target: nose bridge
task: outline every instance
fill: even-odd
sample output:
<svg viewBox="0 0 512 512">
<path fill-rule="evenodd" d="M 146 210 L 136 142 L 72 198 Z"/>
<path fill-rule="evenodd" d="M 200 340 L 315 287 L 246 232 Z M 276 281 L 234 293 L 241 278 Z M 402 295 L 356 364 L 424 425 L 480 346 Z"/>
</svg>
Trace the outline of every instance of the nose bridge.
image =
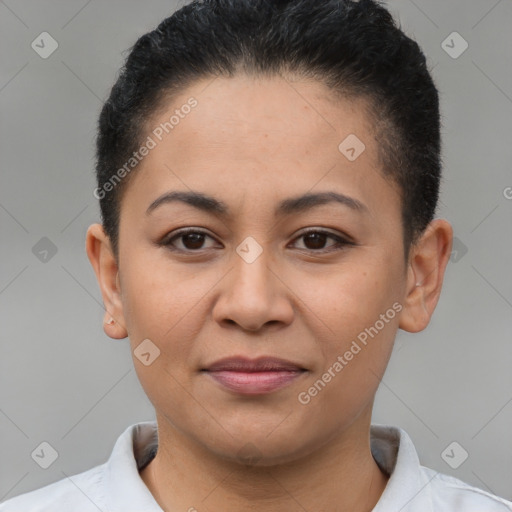
<svg viewBox="0 0 512 512">
<path fill-rule="evenodd" d="M 272 269 L 273 259 L 269 248 L 258 243 L 254 237 L 247 237 L 237 246 L 232 262 L 232 271 L 222 290 L 213 314 L 218 322 L 234 322 L 243 328 L 249 330 L 257 330 L 267 322 L 278 321 L 287 323 L 291 320 L 292 309 L 285 296 L 281 296 L 279 292 L 279 282 L 274 275 L 275 270 Z"/>
<path fill-rule="evenodd" d="M 255 306 L 263 307 L 263 303 L 270 300 L 271 288 L 273 283 L 272 274 L 270 270 L 270 249 L 261 245 L 254 237 L 248 236 L 240 243 L 236 249 L 236 255 L 234 255 L 234 272 L 232 288 L 239 300 L 246 302 Z"/>
</svg>

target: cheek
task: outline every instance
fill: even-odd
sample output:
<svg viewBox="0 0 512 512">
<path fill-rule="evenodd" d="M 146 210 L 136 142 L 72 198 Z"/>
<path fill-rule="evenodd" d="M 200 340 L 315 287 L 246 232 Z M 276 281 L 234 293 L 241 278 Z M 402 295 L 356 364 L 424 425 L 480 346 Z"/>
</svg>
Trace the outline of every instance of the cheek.
<svg viewBox="0 0 512 512">
<path fill-rule="evenodd" d="M 340 265 L 337 269 L 333 267 L 323 275 L 321 273 L 304 275 L 299 279 L 295 279 L 294 291 L 324 327 L 326 335 L 334 339 L 346 340 L 355 337 L 359 332 L 372 325 L 390 308 L 394 302 L 400 299 L 401 284 L 400 269 L 390 261 L 386 261 L 383 256 L 380 261 L 373 261 L 369 258 L 361 257 L 358 262 L 352 262 Z"/>
<path fill-rule="evenodd" d="M 394 300 L 394 288 L 388 279 L 378 281 L 369 271 L 366 275 L 343 277 L 330 281 L 328 287 L 318 292 L 317 297 L 310 295 L 311 303 L 317 303 L 311 309 L 318 311 L 322 321 L 329 329 L 322 329 L 322 338 L 317 340 L 318 350 L 322 352 L 321 361 L 308 381 L 301 389 L 297 399 L 299 407 L 305 407 L 303 418 L 305 432 L 309 429 L 312 436 L 318 428 L 315 418 L 322 417 L 324 431 L 334 430 L 341 425 L 349 425 L 373 399 L 390 357 L 398 325 L 398 317 L 402 306 L 398 300 Z"/>
<path fill-rule="evenodd" d="M 152 334 L 156 339 L 164 341 L 166 332 L 169 336 L 188 315 L 194 315 L 193 308 L 214 284 L 213 277 L 210 284 L 209 273 L 199 272 L 191 265 L 180 265 L 173 263 L 164 255 L 154 256 L 157 251 L 141 251 L 139 255 L 133 251 L 123 268 L 123 309 L 127 326 L 129 333 L 137 336 L 148 336 Z"/>
<path fill-rule="evenodd" d="M 188 269 L 178 270 L 166 262 L 153 261 L 151 265 L 135 257 L 123 269 L 123 310 L 132 352 L 133 363 L 139 380 L 148 397 L 158 410 L 179 410 L 187 406 L 185 402 L 188 395 L 184 390 L 189 386 L 190 370 L 188 366 L 194 359 L 195 340 L 200 336 L 206 313 L 204 307 L 207 302 L 207 293 L 215 284 L 215 276 L 196 273 Z M 137 347 L 143 347 L 144 340 L 149 340 L 150 363 L 146 365 L 143 357 L 139 358 L 143 351 Z"/>
<path fill-rule="evenodd" d="M 321 354 L 315 377 L 321 379 L 324 373 L 330 371 L 323 382 L 328 381 L 327 388 L 334 390 L 333 400 L 346 400 L 345 406 L 353 405 L 368 392 L 370 396 L 376 388 L 389 359 L 398 327 L 399 313 L 402 309 L 400 292 L 401 288 L 401 268 L 383 253 L 380 258 L 360 258 L 359 263 L 343 267 L 322 279 L 317 276 L 302 282 L 297 294 L 301 296 L 308 308 L 314 315 L 304 313 L 311 323 L 309 327 L 317 338 L 317 346 Z M 318 401 L 329 400 L 329 391 Z M 354 397 L 354 388 L 358 388 L 358 393 Z"/>
<path fill-rule="evenodd" d="M 141 255 L 131 254 L 123 269 L 123 310 L 130 343 L 133 353 L 144 339 L 148 339 L 157 346 L 160 352 L 150 372 L 134 358 L 134 363 L 143 386 L 145 382 L 149 385 L 156 379 L 157 373 L 161 374 L 159 379 L 169 380 L 170 375 L 163 375 L 166 370 L 183 383 L 188 379 L 187 367 L 197 360 L 197 342 L 210 316 L 210 295 L 225 273 L 224 269 L 214 268 L 209 271 L 202 271 L 193 265 L 177 265 L 164 256 L 153 258 L 150 264 L 141 252 Z M 168 385 L 172 387 L 172 378 Z"/>
</svg>

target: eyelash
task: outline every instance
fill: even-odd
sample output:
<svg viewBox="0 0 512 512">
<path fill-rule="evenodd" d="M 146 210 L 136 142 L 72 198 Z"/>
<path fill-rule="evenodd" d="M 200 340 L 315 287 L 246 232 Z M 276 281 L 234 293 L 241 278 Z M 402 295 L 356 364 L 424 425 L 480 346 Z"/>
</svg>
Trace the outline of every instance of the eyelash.
<svg viewBox="0 0 512 512">
<path fill-rule="evenodd" d="M 324 254 L 345 249 L 346 246 L 353 246 L 357 244 L 342 237 L 321 229 L 311 228 L 303 232 L 293 240 L 298 240 L 312 233 L 324 235 L 336 241 L 336 243 L 327 249 L 302 249 L 300 250 L 318 254 Z M 201 253 L 204 249 L 193 250 L 189 249 L 178 249 L 172 246 L 173 241 L 182 237 L 188 234 L 198 234 L 213 238 L 208 233 L 197 228 L 185 228 L 175 233 L 170 239 L 167 235 L 160 244 L 171 251 L 185 253 Z"/>
</svg>

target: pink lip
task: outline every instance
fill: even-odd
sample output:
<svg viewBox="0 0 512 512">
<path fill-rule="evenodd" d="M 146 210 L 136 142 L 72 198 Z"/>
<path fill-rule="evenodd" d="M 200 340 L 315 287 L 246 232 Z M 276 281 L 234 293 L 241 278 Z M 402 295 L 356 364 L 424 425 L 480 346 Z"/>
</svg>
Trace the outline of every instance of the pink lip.
<svg viewBox="0 0 512 512">
<path fill-rule="evenodd" d="M 294 363 L 280 359 L 269 357 L 263 357 L 253 360 L 242 357 L 234 357 L 217 361 L 204 371 L 220 384 L 232 391 L 240 394 L 253 395 L 269 393 L 281 388 L 287 385 L 304 373 L 305 369 Z"/>
</svg>

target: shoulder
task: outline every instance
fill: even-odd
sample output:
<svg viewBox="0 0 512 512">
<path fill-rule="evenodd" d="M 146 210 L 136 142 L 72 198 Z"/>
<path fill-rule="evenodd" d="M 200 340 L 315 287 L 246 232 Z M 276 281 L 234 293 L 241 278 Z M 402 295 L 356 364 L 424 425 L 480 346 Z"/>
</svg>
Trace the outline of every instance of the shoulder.
<svg viewBox="0 0 512 512">
<path fill-rule="evenodd" d="M 105 463 L 81 473 L 64 478 L 58 481 L 35 490 L 20 495 L 0 503 L 0 512 L 97 512 L 104 509 L 104 499 L 101 493 Z"/>
<path fill-rule="evenodd" d="M 452 476 L 447 475 L 422 466 L 420 467 L 431 488 L 432 509 L 436 511 L 455 510 L 462 512 L 481 512 L 484 510 L 487 512 L 512 512 L 512 502 L 494 495 L 488 492 L 468 484 Z"/>
<path fill-rule="evenodd" d="M 371 425 L 371 447 L 373 457 L 382 470 L 389 475 L 389 479 L 374 512 L 387 512 L 400 510 L 407 512 L 512 512 L 512 502 L 506 500 L 476 487 L 470 485 L 452 476 L 447 475 L 421 465 L 417 452 L 411 439 L 405 431 L 398 427 L 383 425 Z"/>
<path fill-rule="evenodd" d="M 135 423 L 127 427 L 117 439 L 110 456 L 106 462 L 80 473 L 65 477 L 58 481 L 0 503 L 0 512 L 95 512 L 115 509 L 124 511 L 133 510 L 159 510 L 153 497 L 139 476 L 139 469 L 153 456 L 158 444 L 158 435 L 156 421 Z"/>
</svg>

